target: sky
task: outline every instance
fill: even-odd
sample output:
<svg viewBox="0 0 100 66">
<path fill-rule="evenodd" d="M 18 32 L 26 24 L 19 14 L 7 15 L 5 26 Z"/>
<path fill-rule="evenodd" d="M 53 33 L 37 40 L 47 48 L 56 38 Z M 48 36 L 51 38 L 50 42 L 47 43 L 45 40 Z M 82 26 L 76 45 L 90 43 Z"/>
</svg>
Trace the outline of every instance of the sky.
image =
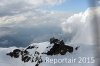
<svg viewBox="0 0 100 66">
<path fill-rule="evenodd" d="M 20 46 L 26 46 L 30 44 L 30 43 L 37 42 L 42 42 L 47 41 L 53 36 L 64 40 L 64 42 L 69 43 L 78 43 L 89 44 L 93 44 L 93 40 L 91 36 L 92 36 L 92 30 L 90 24 L 91 26 L 91 19 L 93 12 L 90 10 L 94 9 L 97 11 L 99 11 L 100 8 L 90 7 L 89 6 L 88 0 L 9 0 L 11 1 L 5 0 L 0 0 L 0 47 Z M 100 14 L 99 12 L 98 16 Z"/>
<path fill-rule="evenodd" d="M 80 0 L 82 1 L 78 0 L 64 0 L 64 2 L 62 4 L 53 6 L 51 7 L 46 7 L 47 9 L 53 11 L 51 10 L 56 11 L 70 12 L 76 12 L 85 11 L 89 6 L 89 0 Z"/>
</svg>

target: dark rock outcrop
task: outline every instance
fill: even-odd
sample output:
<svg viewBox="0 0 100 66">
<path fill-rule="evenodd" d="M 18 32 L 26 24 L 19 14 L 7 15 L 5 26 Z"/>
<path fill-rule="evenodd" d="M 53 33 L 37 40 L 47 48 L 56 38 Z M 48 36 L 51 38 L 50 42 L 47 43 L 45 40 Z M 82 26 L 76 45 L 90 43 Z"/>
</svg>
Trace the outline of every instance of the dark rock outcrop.
<svg viewBox="0 0 100 66">
<path fill-rule="evenodd" d="M 66 53 L 67 52 L 72 53 L 74 49 L 73 48 L 72 46 L 65 45 L 65 44 L 63 40 L 60 41 L 59 39 L 55 39 L 54 37 L 50 39 L 50 44 L 54 44 L 52 48 L 46 53 L 43 53 L 49 55 L 54 55 L 58 54 L 65 55 Z"/>
</svg>

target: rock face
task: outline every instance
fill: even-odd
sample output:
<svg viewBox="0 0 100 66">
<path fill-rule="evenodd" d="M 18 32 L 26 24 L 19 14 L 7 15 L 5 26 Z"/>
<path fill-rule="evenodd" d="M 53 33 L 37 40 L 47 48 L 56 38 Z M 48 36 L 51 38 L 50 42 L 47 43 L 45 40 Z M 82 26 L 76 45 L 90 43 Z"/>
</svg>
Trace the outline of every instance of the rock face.
<svg viewBox="0 0 100 66">
<path fill-rule="evenodd" d="M 27 62 L 31 61 L 32 62 L 37 62 L 35 66 L 37 66 L 41 63 L 43 62 L 39 52 L 37 51 L 34 52 L 36 53 L 30 54 L 31 53 L 27 50 L 31 49 L 31 50 L 39 48 L 35 46 L 29 46 L 25 49 L 15 49 L 11 52 L 6 54 L 12 57 L 13 58 L 17 58 L 21 57 L 21 59 L 23 62 Z"/>
<path fill-rule="evenodd" d="M 50 38 L 50 44 L 48 44 L 53 46 L 51 47 L 52 46 L 48 46 L 45 48 L 43 48 L 47 50 L 45 51 L 47 52 L 41 51 L 43 52 L 37 51 L 41 46 L 34 45 L 34 44 L 22 49 L 15 49 L 11 52 L 7 53 L 7 55 L 12 57 L 13 58 L 19 58 L 20 57 L 23 62 L 29 62 L 29 61 L 33 63 L 35 62 L 36 63 L 35 66 L 39 66 L 39 64 L 43 62 L 42 56 L 45 54 L 46 55 L 50 55 L 50 56 L 59 54 L 64 55 L 68 52 L 70 53 L 74 52 L 72 51 L 75 49 L 71 46 L 65 45 L 64 41 L 62 40 L 55 39 L 54 37 L 52 38 Z M 76 49 L 78 49 L 78 47 L 75 48 Z M 47 49 L 48 47 L 49 49 L 48 51 Z"/>
<path fill-rule="evenodd" d="M 50 51 L 47 52 L 47 55 L 54 55 L 58 54 L 65 55 L 66 53 L 67 52 L 72 53 L 73 51 L 73 47 L 66 45 L 65 44 L 63 40 L 59 41 L 61 40 L 55 39 L 54 37 L 50 39 L 50 44 L 54 44 L 52 48 L 51 47 Z"/>
</svg>

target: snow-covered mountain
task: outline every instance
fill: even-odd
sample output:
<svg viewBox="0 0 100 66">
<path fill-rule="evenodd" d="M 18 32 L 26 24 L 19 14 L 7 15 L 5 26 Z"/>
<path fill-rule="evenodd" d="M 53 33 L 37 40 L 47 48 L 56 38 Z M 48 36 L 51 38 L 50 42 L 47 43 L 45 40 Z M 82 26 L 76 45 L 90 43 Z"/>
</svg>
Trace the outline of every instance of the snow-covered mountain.
<svg viewBox="0 0 100 66">
<path fill-rule="evenodd" d="M 75 50 L 76 47 L 78 46 L 74 44 L 70 45 L 74 48 L 73 52 L 72 53 L 66 52 L 66 54 L 64 55 L 59 54 L 61 53 L 53 55 L 42 54 L 48 52 L 54 45 L 55 44 L 50 44 L 50 42 L 43 42 L 41 43 L 33 43 L 28 46 L 24 48 L 20 47 L 19 48 L 15 47 L 4 48 L 0 48 L 0 66 L 62 66 L 60 65 L 65 66 L 87 66 L 91 65 L 89 66 L 95 66 L 95 64 L 94 59 L 95 61 L 94 54 L 94 50 L 93 45 L 89 45 L 79 44 L 77 45 L 81 45 L 80 46 L 78 50 Z M 83 61 L 80 61 L 83 63 L 79 63 L 81 57 L 82 59 L 83 57 Z M 85 63 L 84 58 L 89 59 L 89 61 L 88 59 Z M 13 56 L 10 56 L 10 53 L 14 53 L 14 52 L 16 53 L 11 55 Z M 76 59 L 75 62 L 72 62 L 73 59 Z M 67 59 L 65 63 L 64 59 Z M 67 61 L 69 60 L 71 59 L 71 61 Z M 66 45 L 68 45 L 67 43 Z"/>
</svg>

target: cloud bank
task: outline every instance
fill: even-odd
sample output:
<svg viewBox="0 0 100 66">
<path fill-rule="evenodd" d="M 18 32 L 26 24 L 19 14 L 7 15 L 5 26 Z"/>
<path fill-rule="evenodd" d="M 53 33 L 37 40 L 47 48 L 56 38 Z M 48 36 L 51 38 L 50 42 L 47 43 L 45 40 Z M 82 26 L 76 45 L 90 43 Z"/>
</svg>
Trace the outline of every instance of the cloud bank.
<svg viewBox="0 0 100 66">
<path fill-rule="evenodd" d="M 33 11 L 31 10 L 35 11 L 33 10 L 38 9 L 44 6 L 50 6 L 62 4 L 64 1 L 65 0 L 9 0 L 11 1 L 5 0 L 1 0 L 0 3 L 0 16 L 5 16 L 18 14 L 29 11 Z"/>
<path fill-rule="evenodd" d="M 70 43 L 80 43 L 89 44 L 93 44 L 93 40 L 92 27 L 92 15 L 93 17 L 92 9 L 98 10 L 100 8 L 88 8 L 86 11 L 78 13 L 71 14 L 73 13 L 56 12 L 43 10 L 40 9 L 44 6 L 51 6 L 63 4 L 64 0 L 14 0 L 14 1 L 12 0 L 8 2 L 8 0 L 1 0 L 0 5 L 1 9 L 0 7 L 0 45 L 1 47 L 16 46 L 26 46 L 33 42 L 39 42 L 48 41 L 49 39 L 50 38 L 54 36 L 60 39 L 63 39 L 65 42 Z"/>
<path fill-rule="evenodd" d="M 93 44 L 94 42 L 93 26 L 93 23 L 94 19 L 93 21 L 94 15 L 94 11 L 93 10 L 99 9 L 97 8 L 88 8 L 85 12 L 81 12 L 77 14 L 75 14 L 70 17 L 64 22 L 62 24 L 62 30 L 66 33 L 68 34 L 69 33 L 73 35 L 71 42 L 74 43 L 80 43 L 87 44 L 88 43 Z M 97 15 L 99 15 L 98 13 Z"/>
</svg>

